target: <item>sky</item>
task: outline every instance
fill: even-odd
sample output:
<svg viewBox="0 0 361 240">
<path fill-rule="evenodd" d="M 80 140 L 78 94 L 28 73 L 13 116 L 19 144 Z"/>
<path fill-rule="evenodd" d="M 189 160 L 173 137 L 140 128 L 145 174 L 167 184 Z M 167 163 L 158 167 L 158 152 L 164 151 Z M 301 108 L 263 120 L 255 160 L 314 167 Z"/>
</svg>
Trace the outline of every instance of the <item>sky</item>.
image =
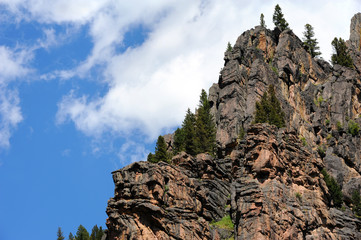
<svg viewBox="0 0 361 240">
<path fill-rule="evenodd" d="M 146 160 L 148 153 L 154 150 L 155 140 L 159 135 L 172 132 L 181 124 L 187 108 L 196 109 L 202 89 L 208 90 L 212 84 L 218 81 L 219 72 L 223 65 L 223 58 L 228 42 L 233 45 L 240 34 L 259 24 L 260 14 L 264 14 L 267 27 L 273 29 L 272 17 L 275 4 L 280 4 L 285 18 L 294 32 L 302 39 L 305 23 L 313 25 L 324 60 L 329 60 L 332 53 L 331 41 L 335 37 L 349 38 L 350 20 L 354 14 L 361 11 L 361 2 L 357 0 L 331 1 L 304 1 L 182 0 L 135 0 L 131 1 L 117 0 L 0 0 L 0 240 L 41 239 L 55 239 L 58 227 L 62 228 L 65 236 L 76 233 L 77 227 L 81 224 L 89 230 L 96 224 L 105 228 L 107 200 L 115 194 L 111 172 L 136 161 Z"/>
</svg>

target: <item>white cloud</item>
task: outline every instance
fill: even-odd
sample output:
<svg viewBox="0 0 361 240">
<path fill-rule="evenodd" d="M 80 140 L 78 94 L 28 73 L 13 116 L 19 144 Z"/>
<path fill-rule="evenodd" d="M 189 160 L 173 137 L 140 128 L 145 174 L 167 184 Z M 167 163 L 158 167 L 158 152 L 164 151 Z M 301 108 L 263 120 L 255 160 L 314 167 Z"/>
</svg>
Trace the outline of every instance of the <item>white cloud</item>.
<svg viewBox="0 0 361 240">
<path fill-rule="evenodd" d="M 20 111 L 18 92 L 9 90 L 3 87 L 0 87 L 0 148 L 8 148 L 10 145 L 9 141 L 11 136 L 12 131 L 22 120 L 21 109 Z"/>
<path fill-rule="evenodd" d="M 259 24 L 259 15 L 264 13 L 268 27 L 273 28 L 272 17 L 275 5 L 279 3 L 288 22 L 296 34 L 301 38 L 305 23 L 313 25 L 325 59 L 329 59 L 332 51 L 330 42 L 336 35 L 347 39 L 350 20 L 356 9 L 360 9 L 360 4 L 357 0 L 335 1 L 260 1 L 240 1 L 234 0 L 214 1 L 210 0 L 198 1 L 172 1 L 168 0 L 148 1 L 75 0 L 71 1 L 63 0 L 48 1 L 42 0 L 1 0 L 15 13 L 20 11 L 27 20 L 60 24 L 89 25 L 89 35 L 93 41 L 94 47 L 86 59 L 74 69 L 60 69 L 42 78 L 61 78 L 70 79 L 75 76 L 89 77 L 91 70 L 98 66 L 102 66 L 101 76 L 96 76 L 110 88 L 103 96 L 84 96 L 72 91 L 60 102 L 57 117 L 58 124 L 69 120 L 73 121 L 79 130 L 90 136 L 98 136 L 105 132 L 114 132 L 125 137 L 134 130 L 139 130 L 152 139 L 166 130 L 180 124 L 188 106 L 193 110 L 197 104 L 201 88 L 208 89 L 213 83 L 218 81 L 218 73 L 223 64 L 223 54 L 228 40 L 233 44 L 242 32 Z M 130 48 L 120 54 L 115 48 L 123 45 L 124 35 L 139 24 L 148 30 L 148 37 L 142 45 Z M 47 44 L 54 44 L 54 34 L 50 28 L 47 33 Z"/>
<path fill-rule="evenodd" d="M 73 73 L 82 75 L 100 62 L 105 64 L 104 78 L 109 83 L 109 90 L 104 96 L 92 100 L 88 97 L 71 94 L 61 102 L 58 115 L 60 122 L 68 118 L 75 122 L 78 129 L 89 135 L 97 135 L 107 131 L 114 131 L 125 135 L 135 129 L 141 129 L 145 134 L 153 139 L 164 130 L 180 124 L 187 106 L 193 110 L 196 106 L 201 88 L 208 89 L 212 83 L 217 81 L 219 71 L 223 64 L 223 54 L 227 41 L 234 43 L 237 37 L 244 31 L 258 24 L 260 12 L 265 14 L 269 28 L 273 28 L 272 18 L 275 2 L 261 3 L 261 1 L 229 1 L 220 2 L 212 1 L 190 1 L 186 3 L 152 7 L 144 4 L 139 4 L 135 10 L 133 5 L 125 6 L 114 6 L 114 11 L 129 12 L 133 14 L 124 16 L 111 11 L 99 13 L 93 20 L 91 27 L 91 34 L 94 40 L 94 49 L 87 59 Z M 354 1 L 343 2 L 342 6 L 349 6 L 342 9 L 340 3 L 329 5 L 327 0 L 312 4 L 284 2 L 282 5 L 285 16 L 291 27 L 301 38 L 305 23 L 311 23 L 314 27 L 326 60 L 331 53 L 330 33 L 335 35 L 348 31 L 349 20 L 353 14 Z M 122 54 L 117 54 L 114 50 L 114 46 L 121 43 L 125 32 L 135 24 L 146 24 L 144 19 L 148 20 L 147 25 L 151 30 L 147 39 L 142 45 L 135 48 L 130 48 Z M 330 16 L 330 12 L 337 10 L 340 15 L 339 19 Z M 341 21 L 342 16 L 346 16 L 347 21 Z M 162 13 L 162 18 L 154 18 Z M 337 29 L 332 33 L 332 28 Z"/>
<path fill-rule="evenodd" d="M 12 132 L 23 119 L 20 108 L 19 103 L 20 101 L 17 90 L 12 90 L 8 87 L 11 82 L 18 78 L 22 77 L 31 72 L 31 70 L 25 66 L 27 62 L 32 56 L 28 51 L 24 50 L 15 50 L 4 46 L 0 46 L 0 115 L 0 148 L 7 148 L 10 146 L 9 141 L 11 137 Z"/>
</svg>

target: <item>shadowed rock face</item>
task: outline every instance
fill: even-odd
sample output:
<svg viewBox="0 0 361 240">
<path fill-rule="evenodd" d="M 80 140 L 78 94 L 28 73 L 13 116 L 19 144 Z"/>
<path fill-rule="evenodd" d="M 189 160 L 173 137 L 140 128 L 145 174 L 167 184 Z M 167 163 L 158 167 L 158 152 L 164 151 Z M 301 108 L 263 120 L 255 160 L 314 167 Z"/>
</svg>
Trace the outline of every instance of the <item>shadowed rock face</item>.
<svg viewBox="0 0 361 240">
<path fill-rule="evenodd" d="M 352 18 L 350 29 L 350 39 L 347 44 L 354 62 L 354 69 L 337 65 L 332 66 L 326 61 L 312 58 L 303 47 L 301 40 L 290 30 L 281 32 L 277 29 L 271 31 L 259 26 L 243 33 L 237 40 L 232 51 L 225 53 L 225 64 L 220 74 L 218 82 L 209 89 L 209 99 L 216 122 L 218 151 L 216 158 L 203 153 L 193 157 L 184 153 L 174 156 L 171 164 L 142 162 L 134 163 L 113 173 L 116 194 L 108 202 L 107 239 L 227 239 L 231 238 L 240 239 L 361 239 L 361 222 L 351 212 L 351 198 L 353 191 L 361 189 L 361 134 L 351 135 L 348 130 L 350 119 L 361 126 L 361 54 L 360 49 L 361 13 Z M 281 129 L 265 124 L 252 124 L 256 103 L 271 83 L 275 86 L 276 93 L 286 116 L 286 128 Z M 324 167 L 342 187 L 344 203 L 343 211 L 334 208 L 326 185 L 320 172 Z M 212 224 L 227 215 L 231 216 L 234 227 L 223 229 Z M 172 149 L 172 134 L 167 138 L 168 150 Z M 239 132 L 242 127 L 246 132 L 244 139 L 239 139 Z"/>
</svg>

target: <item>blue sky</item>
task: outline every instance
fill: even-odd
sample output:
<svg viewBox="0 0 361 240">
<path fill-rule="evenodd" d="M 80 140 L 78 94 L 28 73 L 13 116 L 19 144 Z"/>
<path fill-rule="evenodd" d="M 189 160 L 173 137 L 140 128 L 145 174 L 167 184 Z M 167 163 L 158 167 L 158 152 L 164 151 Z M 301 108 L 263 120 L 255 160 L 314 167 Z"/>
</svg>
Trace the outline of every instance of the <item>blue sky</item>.
<svg viewBox="0 0 361 240">
<path fill-rule="evenodd" d="M 355 1 L 253 1 L 226 0 L 222 1 L 186 1 L 164 0 L 153 1 L 75 0 L 0 0 L 0 240 L 30 239 L 55 239 L 57 228 L 61 226 L 66 238 L 70 232 L 75 233 L 80 223 L 90 230 L 95 224 L 105 227 L 107 200 L 112 197 L 114 188 L 111 172 L 132 162 L 145 160 L 148 153 L 154 150 L 154 142 L 158 135 L 170 132 L 180 125 L 187 108 L 195 109 L 202 88 L 207 89 L 218 80 L 218 74 L 223 65 L 223 54 L 229 40 L 233 44 L 242 32 L 259 24 L 259 14 L 264 13 L 267 26 L 273 29 L 272 18 L 274 7 L 279 2 L 288 23 L 300 38 L 307 22 L 314 26 L 324 59 L 328 60 L 332 51 L 330 43 L 335 36 L 348 39 L 350 19 L 357 12 L 361 11 L 361 4 Z"/>
</svg>

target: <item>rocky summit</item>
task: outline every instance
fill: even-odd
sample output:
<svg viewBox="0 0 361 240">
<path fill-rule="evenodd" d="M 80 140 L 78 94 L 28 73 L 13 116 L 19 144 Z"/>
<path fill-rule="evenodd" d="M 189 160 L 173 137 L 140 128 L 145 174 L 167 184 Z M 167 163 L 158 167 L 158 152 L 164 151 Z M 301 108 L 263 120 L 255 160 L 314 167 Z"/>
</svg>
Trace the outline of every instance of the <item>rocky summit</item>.
<svg viewBox="0 0 361 240">
<path fill-rule="evenodd" d="M 272 31 L 260 26 L 245 32 L 239 37 L 233 47 L 225 53 L 224 66 L 220 73 L 218 82 L 209 89 L 209 101 L 216 125 L 217 152 L 214 156 L 204 153 L 192 156 L 184 152 L 175 155 L 170 163 L 137 162 L 114 172 L 115 194 L 108 202 L 107 239 L 262 239 L 361 239 L 361 221 L 355 212 L 353 194 L 361 189 L 361 141 L 358 127 L 361 123 L 361 33 L 361 12 L 351 19 L 350 38 L 346 44 L 353 62 L 353 68 L 330 64 L 322 59 L 314 58 L 308 53 L 300 39 L 290 30 L 281 31 L 277 28 Z M 254 123 L 255 106 L 270 85 L 274 86 L 276 95 L 285 114 L 286 127 L 280 128 L 264 123 Z M 335 202 L 335 189 L 327 184 L 330 177 L 342 191 L 341 203 Z M 165 138 L 170 148 L 173 142 L 171 134 Z"/>
</svg>

